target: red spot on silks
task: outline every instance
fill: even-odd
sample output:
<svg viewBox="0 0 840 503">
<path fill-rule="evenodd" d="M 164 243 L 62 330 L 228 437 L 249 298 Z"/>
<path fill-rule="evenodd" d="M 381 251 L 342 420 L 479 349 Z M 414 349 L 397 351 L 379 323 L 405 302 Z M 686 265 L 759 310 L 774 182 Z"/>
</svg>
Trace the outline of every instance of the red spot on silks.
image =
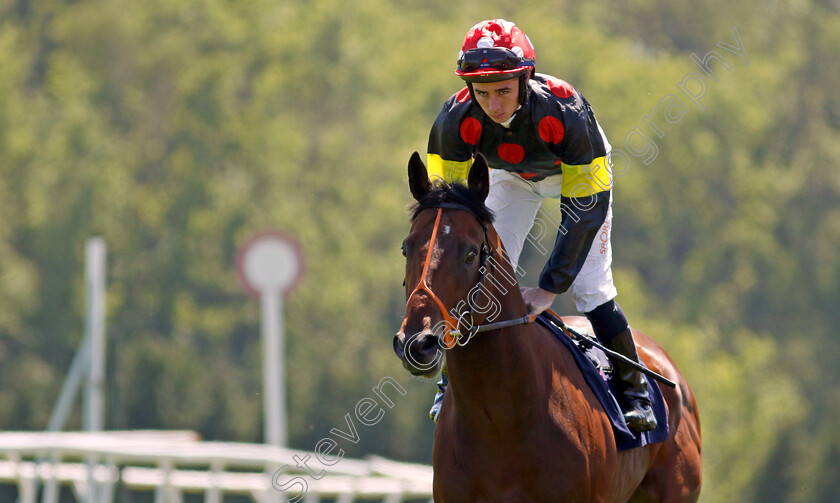
<svg viewBox="0 0 840 503">
<path fill-rule="evenodd" d="M 552 77 L 546 79 L 548 85 L 553 94 L 561 98 L 567 98 L 571 97 L 574 93 L 574 88 L 569 84 L 563 80 Z"/>
<path fill-rule="evenodd" d="M 480 121 L 474 117 L 467 117 L 461 124 L 461 139 L 470 144 L 471 145 L 475 145 L 481 137 L 481 121 Z"/>
<path fill-rule="evenodd" d="M 559 143 L 563 140 L 565 132 L 564 127 L 561 121 L 555 117 L 551 116 L 547 116 L 540 121 L 538 128 L 539 134 L 543 141 L 555 144 Z"/>
<path fill-rule="evenodd" d="M 526 180 L 534 177 L 538 175 L 535 173 L 517 173 L 521 178 L 526 179 Z"/>
<path fill-rule="evenodd" d="M 524 148 L 520 145 L 516 144 L 504 143 L 499 146 L 498 151 L 500 158 L 509 163 L 514 164 L 520 163 L 524 158 Z"/>
<path fill-rule="evenodd" d="M 468 117 L 460 124 L 460 135 L 465 142 L 471 145 L 476 145 L 481 135 L 482 127 L 481 122 L 477 119 L 473 117 Z"/>
<path fill-rule="evenodd" d="M 468 88 L 466 87 L 465 87 L 459 91 L 456 95 L 456 101 L 460 103 L 463 103 L 470 99 L 470 93 Z"/>
</svg>

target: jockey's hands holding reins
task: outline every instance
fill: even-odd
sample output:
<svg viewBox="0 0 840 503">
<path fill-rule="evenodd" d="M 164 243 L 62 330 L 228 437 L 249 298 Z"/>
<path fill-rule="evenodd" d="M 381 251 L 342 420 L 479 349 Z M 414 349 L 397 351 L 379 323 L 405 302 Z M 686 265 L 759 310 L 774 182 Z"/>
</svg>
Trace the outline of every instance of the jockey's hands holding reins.
<svg viewBox="0 0 840 503">
<path fill-rule="evenodd" d="M 529 314 L 540 314 L 551 306 L 557 294 L 550 292 L 539 287 L 521 287 L 521 292 L 527 308 L 529 310 Z"/>
</svg>

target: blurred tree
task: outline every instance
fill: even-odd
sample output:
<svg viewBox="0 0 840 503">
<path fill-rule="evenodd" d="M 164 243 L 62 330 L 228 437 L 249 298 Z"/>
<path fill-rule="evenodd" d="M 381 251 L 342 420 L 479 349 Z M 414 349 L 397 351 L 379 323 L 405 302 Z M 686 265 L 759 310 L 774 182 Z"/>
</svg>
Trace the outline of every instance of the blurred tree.
<svg viewBox="0 0 840 503">
<path fill-rule="evenodd" d="M 616 183 L 615 271 L 622 301 L 634 325 L 661 341 L 692 381 L 703 413 L 707 488 L 701 501 L 830 501 L 840 435 L 836 426 L 840 344 L 834 335 L 840 282 L 840 179 L 835 168 L 839 160 L 840 8 L 834 1 L 678 4 L 653 0 L 626 3 L 549 1 L 463 3 L 379 1 L 357 3 L 188 0 L 128 3 L 109 0 L 0 2 L 0 393 L 0 428 L 43 429 L 81 336 L 83 307 L 82 256 L 85 239 L 102 234 L 109 245 L 108 315 L 111 428 L 193 428 L 208 438 L 258 442 L 262 437 L 258 305 L 243 294 L 231 270 L 236 248 L 253 231 L 280 228 L 300 238 L 309 262 L 307 279 L 286 303 L 291 444 L 309 450 L 385 376 L 394 376 L 408 391 L 380 424 L 345 449 L 350 457 L 370 452 L 429 462 L 433 426 L 425 417 L 434 385 L 408 377 L 392 354 L 390 340 L 400 321 L 404 302 L 399 244 L 407 230 L 405 167 L 410 152 L 424 149 L 429 128 L 443 101 L 462 85 L 452 72 L 460 38 L 470 25 L 483 18 L 506 16 L 527 30 L 537 48 L 538 70 L 566 79 L 586 94 L 615 148 L 625 149 L 629 132 L 641 130 L 657 145 L 657 157 L 646 165 L 638 155 Z M 686 100 L 687 112 L 674 122 L 645 118 L 669 95 L 685 99 L 675 84 L 695 72 L 708 84 L 702 110 Z M 713 83 L 688 57 L 716 50 L 733 66 L 713 66 L 721 80 Z M 749 65 L 716 44 L 733 42 L 736 27 L 749 57 Z M 523 257 L 531 276 L 543 263 L 533 252 Z"/>
</svg>

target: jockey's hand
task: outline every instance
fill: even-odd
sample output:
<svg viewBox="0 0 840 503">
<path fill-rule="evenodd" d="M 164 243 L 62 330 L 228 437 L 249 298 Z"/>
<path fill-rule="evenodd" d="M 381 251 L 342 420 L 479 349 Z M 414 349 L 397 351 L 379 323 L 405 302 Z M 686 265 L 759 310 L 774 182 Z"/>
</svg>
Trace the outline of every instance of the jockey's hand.
<svg viewBox="0 0 840 503">
<path fill-rule="evenodd" d="M 538 287 L 521 287 L 521 292 L 527 308 L 529 310 L 529 314 L 540 314 L 551 306 L 557 294 L 542 289 Z"/>
</svg>

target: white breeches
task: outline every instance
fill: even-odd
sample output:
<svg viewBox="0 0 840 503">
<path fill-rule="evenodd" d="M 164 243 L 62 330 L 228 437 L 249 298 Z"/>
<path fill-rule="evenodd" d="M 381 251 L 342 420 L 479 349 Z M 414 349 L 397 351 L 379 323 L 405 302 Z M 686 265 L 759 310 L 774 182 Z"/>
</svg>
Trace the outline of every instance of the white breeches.
<svg viewBox="0 0 840 503">
<path fill-rule="evenodd" d="M 542 200 L 548 198 L 560 199 L 562 175 L 552 176 L 538 182 L 531 182 L 504 170 L 490 169 L 490 192 L 485 204 L 495 213 L 494 226 L 515 269 L 526 241 L 547 259 L 552 250 L 561 219 L 560 202 L 553 207 L 543 207 Z M 613 281 L 611 269 L 611 232 L 612 214 L 611 200 L 606 219 L 594 240 L 581 270 L 571 285 L 570 290 L 577 309 L 585 313 L 614 298 L 617 294 Z M 551 238 L 547 245 L 541 242 L 546 235 Z M 527 282 L 536 284 L 539 277 L 535 277 Z"/>
</svg>

